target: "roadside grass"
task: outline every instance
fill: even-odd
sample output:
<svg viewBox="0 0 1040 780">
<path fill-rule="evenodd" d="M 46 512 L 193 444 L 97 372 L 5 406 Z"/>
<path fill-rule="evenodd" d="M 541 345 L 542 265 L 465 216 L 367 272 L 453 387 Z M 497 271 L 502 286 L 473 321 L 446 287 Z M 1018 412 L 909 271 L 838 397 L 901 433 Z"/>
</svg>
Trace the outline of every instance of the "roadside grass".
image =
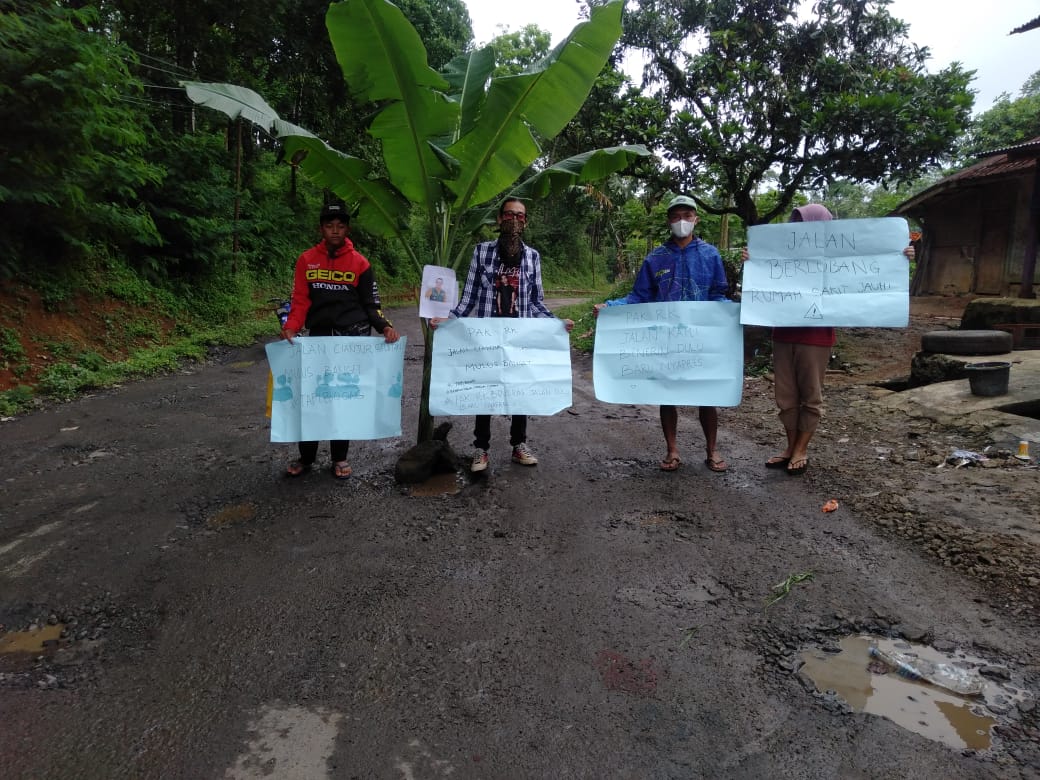
<svg viewBox="0 0 1040 780">
<path fill-rule="evenodd" d="M 0 367 L 10 369 L 16 375 L 27 370 L 26 353 L 14 328 L 4 327 L 0 329 Z"/>
<path fill-rule="evenodd" d="M 243 347 L 278 332 L 274 305 L 266 302 L 280 291 L 273 286 L 269 289 L 245 289 L 240 296 L 225 294 L 206 300 L 198 298 L 178 304 L 175 299 L 165 296 L 137 315 L 109 316 L 104 319 L 106 330 L 102 347 L 108 348 L 131 341 L 145 341 L 144 345 L 131 349 L 123 360 L 108 360 L 98 352 L 67 340 L 44 339 L 39 342 L 53 361 L 38 374 L 34 384 L 21 384 L 0 393 L 0 417 L 10 417 L 37 408 L 47 401 L 68 401 L 86 392 L 116 385 L 122 382 L 175 371 L 186 361 L 203 361 L 216 346 Z M 10 337 L 6 328 L 0 331 L 0 365 L 6 362 L 15 374 L 24 359 L 24 350 L 16 338 Z M 133 288 L 122 292 L 138 305 L 145 291 Z M 384 290 L 383 295 L 386 306 L 400 305 L 408 301 L 398 301 Z M 71 298 L 51 293 L 50 305 L 60 301 L 67 306 Z"/>
<path fill-rule="evenodd" d="M 271 284 L 265 289 L 247 287 L 205 298 L 182 299 L 118 272 L 100 290 L 109 299 L 144 308 L 143 313 L 130 315 L 131 308 L 104 316 L 105 334 L 98 348 L 111 350 L 130 341 L 147 342 L 131 350 L 123 360 L 107 360 L 100 352 L 67 339 L 45 338 L 36 343 L 48 353 L 52 362 L 38 373 L 34 384 L 20 384 L 0 393 L 0 417 L 10 417 L 38 407 L 47 401 L 68 401 L 86 392 L 176 370 L 186 361 L 202 361 L 215 346 L 245 347 L 277 331 L 274 308 L 267 300 L 286 295 L 281 288 Z M 586 353 L 592 351 L 595 322 L 592 312 L 592 304 L 628 293 L 628 283 L 587 293 L 588 301 L 555 309 L 556 316 L 575 320 L 570 343 Z M 0 365 L 5 365 L 16 374 L 28 371 L 25 352 L 13 329 L 4 328 L 0 330 Z M 406 306 L 416 301 L 413 285 L 387 285 L 380 288 L 385 307 Z M 64 285 L 49 286 L 44 304 L 50 310 L 63 307 L 71 312 L 73 296 Z M 573 292 L 551 291 L 551 295 L 577 297 Z"/>
<path fill-rule="evenodd" d="M 578 304 L 554 308 L 553 313 L 559 318 L 573 320 L 575 324 L 570 336 L 570 344 L 576 349 L 585 353 L 593 352 L 596 319 L 592 311 L 594 305 L 610 299 L 622 297 L 631 290 L 631 280 L 627 280 L 611 287 L 592 292 L 587 294 L 588 300 Z"/>
</svg>

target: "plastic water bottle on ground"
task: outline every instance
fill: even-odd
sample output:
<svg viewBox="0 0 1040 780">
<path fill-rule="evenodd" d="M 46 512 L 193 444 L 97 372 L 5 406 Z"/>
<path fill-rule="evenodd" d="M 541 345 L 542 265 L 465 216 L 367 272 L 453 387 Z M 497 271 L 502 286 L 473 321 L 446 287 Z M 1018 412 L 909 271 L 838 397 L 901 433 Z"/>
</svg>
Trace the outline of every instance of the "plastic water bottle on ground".
<svg viewBox="0 0 1040 780">
<path fill-rule="evenodd" d="M 868 649 L 871 656 L 879 659 L 900 675 L 908 679 L 925 681 L 960 695 L 969 696 L 979 696 L 983 693 L 984 681 L 975 671 L 956 667 L 950 664 L 935 663 L 909 654 L 891 650 L 883 650 L 874 645 Z"/>
</svg>

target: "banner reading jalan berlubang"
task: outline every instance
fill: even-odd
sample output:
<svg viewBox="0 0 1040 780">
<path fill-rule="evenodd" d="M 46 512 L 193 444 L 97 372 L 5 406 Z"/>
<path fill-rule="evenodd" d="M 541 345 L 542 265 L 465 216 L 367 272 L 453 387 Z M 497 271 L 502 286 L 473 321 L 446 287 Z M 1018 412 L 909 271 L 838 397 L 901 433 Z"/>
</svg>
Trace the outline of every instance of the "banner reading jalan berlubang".
<svg viewBox="0 0 1040 780">
<path fill-rule="evenodd" d="M 743 268 L 740 323 L 744 324 L 795 327 L 905 327 L 909 321 L 909 263 L 902 253 L 909 243 L 909 230 L 903 218 L 875 219 L 822 221 L 753 226 L 748 229 L 748 259 Z"/>
</svg>

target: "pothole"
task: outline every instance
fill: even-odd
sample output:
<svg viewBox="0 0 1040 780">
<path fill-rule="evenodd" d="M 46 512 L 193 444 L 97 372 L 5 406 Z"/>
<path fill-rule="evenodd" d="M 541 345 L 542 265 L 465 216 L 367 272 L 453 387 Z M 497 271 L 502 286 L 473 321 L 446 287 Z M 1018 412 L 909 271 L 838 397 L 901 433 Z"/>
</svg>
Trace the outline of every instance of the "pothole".
<svg viewBox="0 0 1040 780">
<path fill-rule="evenodd" d="M 430 497 L 442 495 L 457 495 L 461 490 L 457 474 L 453 472 L 437 474 L 424 481 L 410 487 L 410 495 L 414 497 Z"/>
<path fill-rule="evenodd" d="M 12 631 L 0 635 L 0 654 L 38 654 L 56 649 L 66 626 L 60 624 L 46 625 L 23 631 Z"/>
<path fill-rule="evenodd" d="M 226 506 L 210 517 L 206 523 L 209 528 L 216 530 L 227 527 L 246 523 L 254 519 L 256 512 L 255 506 L 250 502 Z"/>
<path fill-rule="evenodd" d="M 825 696 L 838 698 L 854 711 L 885 717 L 907 730 L 959 750 L 987 751 L 992 747 L 994 727 L 1009 722 L 1008 716 L 1019 705 L 1033 699 L 1029 693 L 1012 685 L 1010 672 L 1003 667 L 992 666 L 984 659 L 959 652 L 944 653 L 931 647 L 871 635 L 855 635 L 842 638 L 836 647 L 808 649 L 800 654 L 804 663 L 800 671 Z M 959 694 L 948 688 L 977 691 L 977 695 Z M 928 675 L 948 686 L 944 687 L 924 680 Z"/>
</svg>

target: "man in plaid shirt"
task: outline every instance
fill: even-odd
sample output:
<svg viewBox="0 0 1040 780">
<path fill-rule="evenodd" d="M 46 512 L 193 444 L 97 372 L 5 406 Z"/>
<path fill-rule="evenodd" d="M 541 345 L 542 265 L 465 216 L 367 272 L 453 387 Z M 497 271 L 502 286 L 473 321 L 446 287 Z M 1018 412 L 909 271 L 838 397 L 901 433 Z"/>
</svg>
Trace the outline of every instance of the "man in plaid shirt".
<svg viewBox="0 0 1040 780">
<path fill-rule="evenodd" d="M 451 317 L 554 317 L 544 304 L 539 252 L 523 243 L 522 236 L 527 223 L 526 206 L 518 199 L 508 198 L 500 205 L 497 221 L 500 235 L 498 239 L 476 244 L 461 300 L 451 313 Z M 512 415 L 509 435 L 513 462 L 527 466 L 537 466 L 537 459 L 527 444 L 527 415 Z M 478 415 L 475 420 L 474 443 L 476 450 L 471 463 L 472 473 L 487 470 L 491 415 Z M 563 320 L 568 333 L 573 327 L 573 320 Z M 443 319 L 430 319 L 430 325 L 435 328 Z"/>
</svg>

